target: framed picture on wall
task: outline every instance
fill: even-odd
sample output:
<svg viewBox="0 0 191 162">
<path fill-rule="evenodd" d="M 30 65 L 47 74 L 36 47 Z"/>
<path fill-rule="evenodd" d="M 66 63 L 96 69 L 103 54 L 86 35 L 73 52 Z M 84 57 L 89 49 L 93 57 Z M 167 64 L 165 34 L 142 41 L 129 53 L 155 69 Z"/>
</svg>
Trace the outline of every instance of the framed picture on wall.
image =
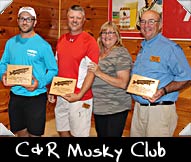
<svg viewBox="0 0 191 162">
<path fill-rule="evenodd" d="M 149 10 L 151 9 L 156 11 L 162 13 L 162 19 L 163 23 L 162 32 L 165 36 L 171 39 L 178 40 L 191 40 L 191 0 L 108 0 L 108 19 L 115 22 L 120 29 L 120 31 L 122 38 L 133 39 L 143 39 L 143 38 L 139 30 L 139 18 L 144 11 Z"/>
<path fill-rule="evenodd" d="M 133 39 L 143 39 L 143 38 L 139 30 L 139 16 L 141 16 L 142 12 L 146 10 L 153 9 L 159 11 L 157 12 L 162 12 L 162 0 L 110 0 L 108 1 L 109 9 L 109 20 L 111 20 L 115 22 L 120 29 L 121 36 L 124 38 Z"/>
</svg>

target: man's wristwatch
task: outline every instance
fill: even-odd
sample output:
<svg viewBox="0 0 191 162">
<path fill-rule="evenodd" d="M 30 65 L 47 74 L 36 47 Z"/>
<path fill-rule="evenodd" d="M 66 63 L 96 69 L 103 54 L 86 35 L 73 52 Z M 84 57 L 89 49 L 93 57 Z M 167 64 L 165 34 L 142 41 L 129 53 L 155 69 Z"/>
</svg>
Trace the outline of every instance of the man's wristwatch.
<svg viewBox="0 0 191 162">
<path fill-rule="evenodd" d="M 168 93 L 165 87 L 161 88 L 163 89 L 165 95 L 168 94 Z"/>
</svg>

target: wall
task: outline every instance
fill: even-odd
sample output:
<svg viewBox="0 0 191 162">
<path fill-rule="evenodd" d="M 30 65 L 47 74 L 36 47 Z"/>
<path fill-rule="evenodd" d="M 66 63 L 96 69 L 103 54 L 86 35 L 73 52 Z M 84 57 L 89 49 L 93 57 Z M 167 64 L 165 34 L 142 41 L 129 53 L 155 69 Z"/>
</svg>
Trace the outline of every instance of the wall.
<svg viewBox="0 0 191 162">
<path fill-rule="evenodd" d="M 95 38 L 97 38 L 101 25 L 107 20 L 108 4 L 107 0 L 75 0 L 71 1 L 67 0 L 45 0 L 41 1 L 37 0 L 24 0 L 26 1 L 18 0 L 14 0 L 12 4 L 7 8 L 3 14 L 0 14 L 0 58 L 2 54 L 6 40 L 19 32 L 17 26 L 17 21 L 16 23 L 18 9 L 22 6 L 28 5 L 34 7 L 37 13 L 37 17 L 38 23 L 36 28 L 36 32 L 43 36 L 52 46 L 55 53 L 55 50 L 57 39 L 60 35 L 68 31 L 68 28 L 66 22 L 66 12 L 67 8 L 73 4 L 79 4 L 85 8 L 87 20 L 84 27 L 84 30 L 93 34 Z M 191 121 L 191 87 L 181 91 L 177 104 L 177 110 L 179 117 L 178 126 L 174 136 L 177 136 L 179 131 L 184 128 L 187 123 Z M 140 44 L 141 40 L 130 40 L 124 39 L 123 42 L 129 51 L 132 57 L 134 61 L 140 48 Z M 0 81 L 0 112 L 4 112 L 4 108 L 7 107 L 9 96 L 9 89 L 4 87 Z M 183 49 L 191 66 L 191 41 L 176 41 Z M 48 103 L 47 110 L 48 116 L 53 117 L 53 111 L 54 105 Z M 0 122 L 4 122 L 8 123 L 7 116 L 0 113 Z M 129 129 L 129 122 L 127 128 L 125 129 Z M 6 119 L 6 121 L 3 120 Z"/>
</svg>

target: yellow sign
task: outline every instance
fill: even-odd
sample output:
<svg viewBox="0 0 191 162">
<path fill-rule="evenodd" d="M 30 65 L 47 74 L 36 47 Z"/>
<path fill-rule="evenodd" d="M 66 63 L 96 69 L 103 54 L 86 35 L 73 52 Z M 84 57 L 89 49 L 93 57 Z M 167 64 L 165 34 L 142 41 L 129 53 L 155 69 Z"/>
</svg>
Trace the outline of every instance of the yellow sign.
<svg viewBox="0 0 191 162">
<path fill-rule="evenodd" d="M 138 6 L 138 1 L 136 0 L 131 0 L 130 2 L 126 3 L 126 5 L 125 6 L 130 9 L 130 25 L 129 29 L 135 29 L 136 27 L 137 14 Z"/>
</svg>

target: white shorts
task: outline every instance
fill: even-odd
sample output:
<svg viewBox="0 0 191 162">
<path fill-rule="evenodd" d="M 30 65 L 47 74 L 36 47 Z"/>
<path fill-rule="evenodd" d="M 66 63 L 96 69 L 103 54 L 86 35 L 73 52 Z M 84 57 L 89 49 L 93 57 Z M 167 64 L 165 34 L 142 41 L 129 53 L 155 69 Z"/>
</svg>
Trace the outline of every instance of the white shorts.
<svg viewBox="0 0 191 162">
<path fill-rule="evenodd" d="M 58 96 L 57 99 L 56 107 L 55 108 L 55 115 L 56 127 L 57 131 L 70 131 L 71 134 L 75 137 L 88 137 L 90 133 L 91 124 L 92 110 L 92 104 L 93 100 L 91 99 L 83 101 L 79 101 L 70 103 L 61 97 Z M 89 106 L 89 108 L 84 108 L 83 104 L 85 103 L 87 107 L 88 104 Z"/>
</svg>

